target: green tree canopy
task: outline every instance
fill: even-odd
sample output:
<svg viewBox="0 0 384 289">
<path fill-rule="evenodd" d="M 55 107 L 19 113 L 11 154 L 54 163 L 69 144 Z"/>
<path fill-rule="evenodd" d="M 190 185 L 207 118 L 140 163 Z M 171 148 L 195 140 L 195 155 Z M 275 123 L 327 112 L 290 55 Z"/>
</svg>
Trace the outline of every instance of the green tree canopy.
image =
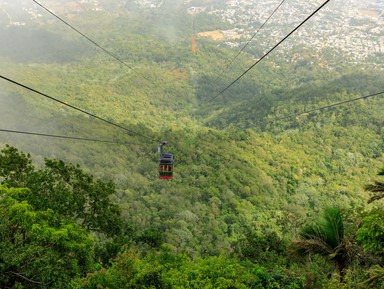
<svg viewBox="0 0 384 289">
<path fill-rule="evenodd" d="M 73 278 L 81 276 L 91 269 L 92 259 L 92 242 L 84 228 L 69 220 L 64 221 L 57 213 L 50 209 L 44 210 L 37 210 L 27 201 L 31 190 L 0 187 L 0 214 L 1 218 L 0 227 L 0 288 L 66 288 Z"/>
<path fill-rule="evenodd" d="M 70 218 L 81 224 L 85 229 L 105 233 L 110 236 L 118 234 L 121 230 L 121 226 L 120 211 L 119 207 L 111 202 L 110 197 L 115 192 L 113 183 L 94 179 L 92 175 L 86 173 L 77 165 L 67 164 L 60 160 L 53 160 L 45 159 L 45 169 L 38 170 L 33 167 L 30 155 L 26 155 L 13 147 L 7 146 L 0 153 L 0 175 L 3 179 L 2 184 L 8 187 L 18 188 L 29 187 L 30 193 L 26 195 L 26 201 L 35 209 L 44 211 L 50 209 L 57 213 L 65 219 Z"/>
</svg>

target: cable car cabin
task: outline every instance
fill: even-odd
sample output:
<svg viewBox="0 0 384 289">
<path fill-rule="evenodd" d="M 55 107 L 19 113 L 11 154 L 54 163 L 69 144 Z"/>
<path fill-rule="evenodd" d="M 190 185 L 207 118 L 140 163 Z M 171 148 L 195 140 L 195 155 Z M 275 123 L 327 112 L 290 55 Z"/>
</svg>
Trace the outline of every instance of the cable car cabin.
<svg viewBox="0 0 384 289">
<path fill-rule="evenodd" d="M 173 175 L 173 154 L 167 153 L 163 153 L 160 155 L 159 172 L 159 178 L 162 179 L 172 179 Z"/>
</svg>

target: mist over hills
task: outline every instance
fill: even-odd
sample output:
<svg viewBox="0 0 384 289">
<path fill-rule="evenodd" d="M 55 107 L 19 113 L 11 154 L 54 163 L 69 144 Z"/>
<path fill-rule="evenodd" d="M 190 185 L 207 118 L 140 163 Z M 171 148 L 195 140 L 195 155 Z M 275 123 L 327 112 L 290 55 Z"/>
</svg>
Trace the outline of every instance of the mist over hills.
<svg viewBox="0 0 384 289">
<path fill-rule="evenodd" d="M 356 96 L 362 96 L 382 90 L 382 47 L 383 31 L 380 25 L 382 4 L 378 1 L 331 3 L 317 16 L 279 47 L 273 53 L 213 102 L 207 101 L 257 60 L 257 56 L 293 27 L 315 7 L 317 3 L 286 2 L 232 65 L 225 69 L 242 45 L 278 3 L 274 1 L 185 1 L 168 2 L 162 1 L 48 1 L 44 4 L 134 69 L 129 69 L 96 47 L 37 5 L 26 1 L 13 2 L 1 1 L 2 13 L 7 14 L 9 22 L 5 21 L 1 30 L 1 65 L 3 74 L 46 93 L 51 93 L 62 100 L 119 122 L 148 127 L 155 135 L 171 129 L 181 129 L 191 126 L 201 127 L 206 125 L 222 129 L 233 126 L 258 130 L 273 130 L 288 126 L 300 128 L 299 122 L 288 120 L 274 128 L 267 120 L 311 109 Z M 35 114 L 35 118 L 63 113 L 67 115 L 78 114 L 65 107 L 52 103 L 28 92 L 26 102 L 38 111 L 45 112 Z M 197 34 L 202 31 L 214 31 L 235 30 L 241 38 L 215 40 Z M 333 37 L 354 39 L 349 52 L 345 50 L 347 46 L 329 46 Z M 366 113 L 380 107 L 382 100 L 378 97 L 364 103 Z M 315 121 L 322 125 L 335 111 L 322 111 Z M 340 106 L 340 117 L 335 118 L 337 125 L 350 125 Z M 191 38 L 195 34 L 197 38 L 197 53 L 191 53 Z M 376 120 L 367 119 L 366 124 L 382 122 L 381 112 L 377 111 Z M 11 84 L 4 84 L 7 91 L 14 91 Z M 27 93 L 17 89 L 17 95 Z M 7 125 L 7 117 L 3 117 L 2 122 Z M 311 121 L 311 114 L 306 121 Z"/>
<path fill-rule="evenodd" d="M 0 1 L 0 74 L 63 101 L 59 103 L 1 79 L 0 104 L 0 129 L 7 129 L 115 141 L 121 144 L 107 144 L 0 132 L 0 147 L 10 144 L 31 155 L 37 168 L 44 168 L 44 158 L 53 158 L 80 165 L 89 173 L 103 181 L 112 180 L 116 187 L 110 199 L 121 208 L 124 234 L 113 238 L 91 235 L 95 243 L 92 251 L 99 265 L 111 269 L 107 274 L 118 274 L 121 260 L 131 255 L 136 271 L 145 274 L 131 288 L 150 288 L 160 275 L 173 284 L 163 273 L 171 267 L 195 273 L 220 261 L 225 268 L 249 268 L 257 282 L 221 288 L 276 288 L 264 284 L 280 284 L 282 288 L 345 288 L 336 277 L 328 278 L 335 269 L 324 259 L 313 258 L 307 267 L 288 254 L 287 244 L 297 237 L 298 230 L 328 207 L 340 208 L 350 224 L 357 223 L 372 207 L 365 205 L 370 194 L 363 188 L 374 179 L 384 160 L 384 103 L 383 94 L 321 110 L 319 108 L 384 91 L 383 1 L 332 1 L 285 42 L 221 94 L 223 89 L 252 65 L 317 7 L 323 1 L 286 1 L 230 66 L 231 61 L 281 1 L 241 0 L 237 1 L 207 0 L 176 1 L 156 0 L 123 1 L 119 0 L 38 1 L 109 52 L 113 57 L 84 38 L 32 1 Z M 168 140 L 167 150 L 175 155 L 174 180 L 167 182 L 159 180 L 157 144 L 161 140 Z M 346 273 L 361 281 L 377 256 L 358 264 Z M 129 129 L 124 131 L 70 108 L 66 103 Z M 92 277 L 78 274 L 91 282 L 101 267 L 94 264 Z M 88 288 L 84 278 L 78 288 Z M 198 281 L 197 274 L 185 279 Z M 163 285 L 157 288 L 181 288 Z"/>
</svg>

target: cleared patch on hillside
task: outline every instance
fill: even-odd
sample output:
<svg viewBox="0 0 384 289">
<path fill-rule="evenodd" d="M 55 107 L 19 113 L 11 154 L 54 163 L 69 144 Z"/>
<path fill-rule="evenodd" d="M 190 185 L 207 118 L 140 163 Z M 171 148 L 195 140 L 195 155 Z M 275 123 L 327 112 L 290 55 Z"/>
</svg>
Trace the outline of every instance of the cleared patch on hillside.
<svg viewBox="0 0 384 289">
<path fill-rule="evenodd" d="M 216 41 L 234 39 L 239 39 L 240 37 L 240 35 L 236 32 L 232 30 L 224 31 L 216 30 L 212 30 L 214 31 L 209 31 L 201 32 L 196 35 L 199 37 L 205 37 L 210 38 Z"/>
</svg>

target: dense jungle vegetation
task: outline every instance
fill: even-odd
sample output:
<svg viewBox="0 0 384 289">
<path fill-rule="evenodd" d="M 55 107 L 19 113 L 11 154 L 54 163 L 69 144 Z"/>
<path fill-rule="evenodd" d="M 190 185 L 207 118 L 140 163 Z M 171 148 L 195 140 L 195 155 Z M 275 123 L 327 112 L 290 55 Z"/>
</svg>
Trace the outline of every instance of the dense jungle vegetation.
<svg viewBox="0 0 384 289">
<path fill-rule="evenodd" d="M 141 9 L 132 3 L 116 9 L 118 1 L 110 1 L 102 15 L 89 11 L 74 16 L 70 21 L 104 47 L 119 56 L 132 70 L 98 50 L 57 21 L 0 29 L 0 67 L 3 75 L 72 105 L 125 127 L 125 131 L 1 79 L 0 104 L 0 129 L 5 129 L 115 141 L 119 144 L 64 139 L 0 132 L 0 288 L 7 288 L 355 288 L 384 288 L 384 217 L 382 200 L 384 188 L 384 100 L 383 95 L 293 117 L 284 117 L 383 90 L 384 70 L 367 63 L 352 64 L 340 58 L 337 66 L 328 67 L 309 48 L 298 48 L 295 52 L 299 59 L 287 59 L 281 55 L 272 55 L 224 94 L 210 101 L 240 70 L 255 61 L 251 54 L 243 53 L 232 70 L 217 78 L 225 62 L 237 53 L 208 39 L 198 39 L 198 51 L 191 54 L 190 43 L 192 19 L 175 5 L 159 11 Z M 158 145 L 160 140 L 168 140 L 166 149 L 175 155 L 175 171 L 173 181 L 158 180 Z M 206 18 L 196 19 L 198 29 L 209 30 L 228 27 L 216 17 Z"/>
</svg>

